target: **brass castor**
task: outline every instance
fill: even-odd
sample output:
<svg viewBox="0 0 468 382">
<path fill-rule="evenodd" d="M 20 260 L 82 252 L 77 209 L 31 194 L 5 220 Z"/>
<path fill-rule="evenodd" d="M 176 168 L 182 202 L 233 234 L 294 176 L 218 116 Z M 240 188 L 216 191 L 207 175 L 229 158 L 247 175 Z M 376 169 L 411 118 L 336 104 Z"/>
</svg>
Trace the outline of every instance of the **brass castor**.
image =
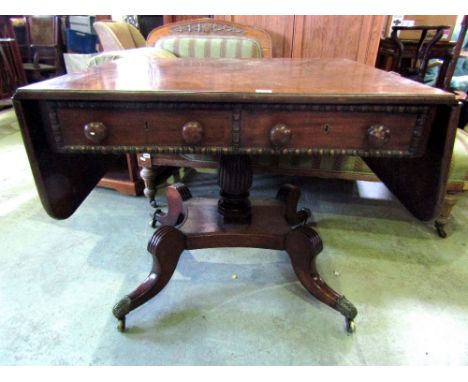
<svg viewBox="0 0 468 382">
<path fill-rule="evenodd" d="M 355 332 L 356 330 L 356 325 L 354 321 L 355 320 L 350 319 L 346 319 L 346 328 L 347 332 L 351 334 Z"/>
<path fill-rule="evenodd" d="M 117 328 L 119 332 L 125 332 L 126 328 L 125 323 L 125 317 L 124 317 L 120 319 L 118 319 L 118 321 Z"/>
<path fill-rule="evenodd" d="M 445 224 L 443 224 L 439 222 L 436 221 L 435 223 L 435 227 L 440 238 L 446 238 L 447 236 L 447 234 L 445 230 Z"/>
<path fill-rule="evenodd" d="M 308 208 L 302 208 L 301 211 L 303 211 L 305 216 L 305 218 L 302 224 L 305 225 L 309 224 L 308 223 L 308 220 L 312 217 L 312 213 L 310 209 Z"/>
<path fill-rule="evenodd" d="M 158 208 L 157 208 L 153 214 L 152 220 L 150 221 L 150 225 L 152 228 L 156 228 L 158 224 L 157 216 L 162 213 L 162 210 Z"/>
</svg>

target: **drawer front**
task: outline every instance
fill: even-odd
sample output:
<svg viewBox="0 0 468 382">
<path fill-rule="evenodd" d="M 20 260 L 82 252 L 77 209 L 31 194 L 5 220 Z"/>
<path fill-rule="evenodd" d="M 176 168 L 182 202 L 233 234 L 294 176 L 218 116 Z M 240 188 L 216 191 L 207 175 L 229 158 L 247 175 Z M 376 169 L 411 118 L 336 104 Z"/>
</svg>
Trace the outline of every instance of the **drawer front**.
<svg viewBox="0 0 468 382">
<path fill-rule="evenodd" d="M 353 150 L 366 152 L 376 150 L 407 151 L 413 143 L 415 130 L 417 126 L 417 114 L 400 114 L 365 112 L 342 112 L 298 111 L 294 112 L 284 111 L 277 111 L 273 112 L 252 110 L 243 112 L 241 123 L 242 128 L 241 139 L 241 146 L 268 147 L 291 151 L 295 149 L 320 149 L 324 151 L 335 150 Z"/>
<path fill-rule="evenodd" d="M 412 157 L 423 154 L 432 122 L 435 108 L 426 106 L 396 105 L 312 105 L 193 103 L 152 103 L 124 102 L 120 103 L 59 101 L 48 103 L 49 137 L 54 147 L 61 152 L 88 152 L 115 153 L 148 152 L 172 154 L 180 153 L 233 154 L 316 154 Z"/>
<path fill-rule="evenodd" d="M 87 146 L 91 147 L 98 146 L 158 146 L 229 146 L 231 142 L 231 121 L 232 117 L 230 111 L 211 111 L 185 110 L 169 111 L 159 110 L 155 111 L 145 110 L 116 110 L 96 109 L 86 110 L 70 108 L 57 109 L 57 121 L 60 128 L 60 146 Z"/>
</svg>

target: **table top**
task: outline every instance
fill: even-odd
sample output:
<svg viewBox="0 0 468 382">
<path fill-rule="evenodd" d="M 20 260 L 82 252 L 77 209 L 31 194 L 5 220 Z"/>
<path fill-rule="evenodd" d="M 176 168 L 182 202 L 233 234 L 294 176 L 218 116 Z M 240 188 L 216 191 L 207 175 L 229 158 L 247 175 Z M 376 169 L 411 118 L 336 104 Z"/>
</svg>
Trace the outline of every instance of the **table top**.
<svg viewBox="0 0 468 382">
<path fill-rule="evenodd" d="M 453 94 L 405 79 L 397 74 L 384 71 L 346 59 L 289 59 L 285 58 L 249 60 L 241 59 L 159 59 L 140 56 L 118 60 L 77 73 L 70 74 L 34 84 L 18 89 L 16 99 L 63 99 L 157 101 L 260 102 L 384 103 L 454 104 L 455 100 Z"/>
<path fill-rule="evenodd" d="M 271 147 L 272 125 L 280 121 L 292 126 L 297 144 L 308 150 L 338 147 L 337 155 L 350 148 L 369 148 L 368 125 L 377 123 L 385 125 L 390 121 L 391 128 L 404 134 L 392 134 L 398 147 L 400 138 L 404 135 L 407 149 L 421 147 L 421 157 L 405 158 L 367 157 L 366 163 L 413 214 L 421 220 L 434 219 L 442 204 L 459 111 L 454 95 L 375 68 L 344 59 L 273 59 L 251 60 L 219 59 L 152 59 L 137 57 L 120 60 L 18 89 L 14 101 L 27 151 L 42 203 L 51 216 L 61 219 L 71 216 L 112 164 L 114 155 L 103 155 L 101 146 L 89 153 L 62 153 L 54 149 L 66 133 L 71 145 L 80 147 L 83 130 L 90 121 L 103 121 L 113 128 L 105 148 L 116 147 L 130 153 L 129 145 L 145 152 L 147 144 L 166 143 L 170 149 L 185 147 L 179 129 L 188 119 L 198 121 L 201 117 L 206 125 L 206 135 L 216 147 L 237 149 L 253 147 Z M 95 147 L 87 142 L 86 148 Z M 330 134 L 328 123 L 333 127 Z"/>
</svg>

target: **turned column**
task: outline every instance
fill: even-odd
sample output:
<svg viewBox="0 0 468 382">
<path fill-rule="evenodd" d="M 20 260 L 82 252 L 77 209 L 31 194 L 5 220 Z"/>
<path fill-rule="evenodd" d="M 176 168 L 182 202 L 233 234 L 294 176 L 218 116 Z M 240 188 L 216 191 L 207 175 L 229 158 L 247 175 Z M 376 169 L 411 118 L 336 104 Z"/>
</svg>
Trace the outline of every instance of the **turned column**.
<svg viewBox="0 0 468 382">
<path fill-rule="evenodd" d="M 249 190 L 252 184 L 252 172 L 250 158 L 246 155 L 223 155 L 220 159 L 220 167 L 218 173 L 218 183 L 220 187 L 220 198 L 218 204 L 218 211 L 224 218 L 224 222 L 229 223 L 242 223 L 250 221 L 251 211 L 251 205 L 249 199 Z"/>
<path fill-rule="evenodd" d="M 156 195 L 156 172 L 155 168 L 151 164 L 148 166 L 143 166 L 140 172 L 140 176 L 143 180 L 145 185 L 144 192 L 145 197 L 148 198 L 151 206 L 156 207 L 155 197 Z"/>
</svg>

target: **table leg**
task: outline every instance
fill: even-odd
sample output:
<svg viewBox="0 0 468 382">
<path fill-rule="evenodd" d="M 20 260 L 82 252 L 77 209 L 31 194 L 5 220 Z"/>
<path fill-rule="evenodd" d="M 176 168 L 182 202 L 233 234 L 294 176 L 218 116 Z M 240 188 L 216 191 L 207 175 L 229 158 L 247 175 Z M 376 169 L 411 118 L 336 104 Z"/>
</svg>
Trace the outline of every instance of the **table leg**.
<svg viewBox="0 0 468 382">
<path fill-rule="evenodd" d="M 154 234 L 148 245 L 148 250 L 153 258 L 153 267 L 147 278 L 139 287 L 119 301 L 115 306 L 113 312 L 119 323 L 119 330 L 125 330 L 125 316 L 131 311 L 159 293 L 169 281 L 176 268 L 181 253 L 185 250 L 226 247 L 247 247 L 286 250 L 290 258 L 293 269 L 303 286 L 317 299 L 343 314 L 346 318 L 347 330 L 353 332 L 357 311 L 353 304 L 329 287 L 321 277 L 315 265 L 315 258 L 322 251 L 323 245 L 317 232 L 305 225 L 311 213 L 308 209 L 297 210 L 300 193 L 299 187 L 284 184 L 277 193 L 276 200 L 250 201 L 248 197 L 252 179 L 250 160 L 246 155 L 221 156 L 218 182 L 221 188 L 219 201 L 201 198 L 192 199 L 191 194 L 186 186 L 180 183 L 169 186 L 166 193 L 168 200 L 168 213 L 159 212 L 154 216 L 162 225 Z"/>
<path fill-rule="evenodd" d="M 344 315 L 346 319 L 346 324 L 348 332 L 354 332 L 355 328 L 354 319 L 357 314 L 357 310 L 352 303 L 329 287 L 321 277 L 317 271 L 315 262 L 316 256 L 323 250 L 323 245 L 318 233 L 314 230 L 307 226 L 298 226 L 290 231 L 286 237 L 285 248 L 290 258 L 294 270 L 298 278 L 307 291 L 308 291 L 316 298 Z"/>
<path fill-rule="evenodd" d="M 218 173 L 218 183 L 220 187 L 220 198 L 218 204 L 218 213 L 223 216 L 225 223 L 248 223 L 251 217 L 251 206 L 249 198 L 249 190 L 252 184 L 252 171 L 250 157 L 246 155 L 223 155 L 220 159 L 220 167 Z"/>
<path fill-rule="evenodd" d="M 185 235 L 176 228 L 169 226 L 161 226 L 153 235 L 148 244 L 148 250 L 152 256 L 153 262 L 152 268 L 145 281 L 132 292 L 124 297 L 114 306 L 113 311 L 114 316 L 119 320 L 118 329 L 125 332 L 125 318 L 128 313 L 146 302 L 160 292 L 167 284 L 171 278 L 176 268 L 179 258 L 185 247 Z"/>
</svg>

